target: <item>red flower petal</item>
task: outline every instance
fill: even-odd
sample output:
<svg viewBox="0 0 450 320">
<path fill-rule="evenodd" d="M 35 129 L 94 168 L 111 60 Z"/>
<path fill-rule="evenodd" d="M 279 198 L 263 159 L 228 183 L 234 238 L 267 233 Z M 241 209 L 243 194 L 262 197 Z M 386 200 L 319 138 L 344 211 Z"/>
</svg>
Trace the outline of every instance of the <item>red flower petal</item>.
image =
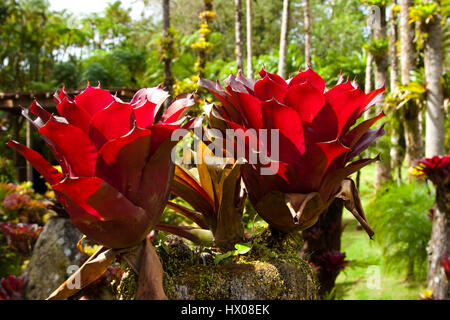
<svg viewBox="0 0 450 320">
<path fill-rule="evenodd" d="M 139 189 L 140 193 L 139 193 L 137 202 L 139 206 L 145 209 L 152 226 L 156 225 L 159 221 L 168 200 L 170 192 L 170 185 L 173 178 L 174 169 L 174 165 L 171 159 L 172 148 L 179 142 L 167 140 L 159 146 L 157 150 L 152 154 L 150 159 L 147 163 L 143 170 L 141 182 Z M 153 142 L 154 132 L 152 131 L 152 144 Z"/>
<path fill-rule="evenodd" d="M 91 116 L 88 112 L 81 108 L 74 102 L 65 97 L 57 106 L 57 110 L 59 114 L 65 118 L 68 122 L 68 123 L 78 127 L 84 131 L 87 135 L 89 132 L 89 124 Z"/>
<path fill-rule="evenodd" d="M 212 93 L 219 101 L 223 107 L 221 111 L 226 111 L 226 118 L 231 119 L 238 124 L 242 124 L 240 114 L 234 105 L 231 103 L 229 95 L 221 88 L 219 84 L 203 78 L 199 78 L 198 85 L 202 86 Z"/>
<path fill-rule="evenodd" d="M 302 72 L 300 72 L 295 76 L 290 81 L 288 86 L 289 88 L 297 84 L 299 84 L 303 83 L 307 81 L 313 86 L 321 93 L 324 93 L 325 87 L 325 82 L 322 77 L 321 77 L 310 68 L 309 67 L 306 71 Z"/>
<path fill-rule="evenodd" d="M 150 230 L 151 227 L 149 219 L 145 211 L 141 208 L 136 206 L 115 189 L 105 182 L 95 176 L 91 178 L 67 179 L 59 184 L 55 185 L 54 189 L 62 194 L 66 200 L 64 205 L 70 215 L 73 224 L 90 239 L 111 248 L 122 248 L 132 246 L 142 241 Z"/>
<path fill-rule="evenodd" d="M 291 106 L 296 109 L 299 114 L 301 119 L 306 122 L 311 122 L 323 107 L 325 103 L 325 98 L 323 94 L 314 87 L 308 82 L 300 84 L 293 85 L 289 88 L 283 101 L 285 105 Z"/>
<path fill-rule="evenodd" d="M 148 101 L 142 105 L 133 109 L 134 116 L 136 120 L 136 124 L 138 127 L 147 129 L 151 127 L 153 124 L 158 109 L 156 104 L 152 102 Z"/>
<path fill-rule="evenodd" d="M 276 81 L 272 79 L 271 74 L 267 74 L 263 79 L 256 82 L 254 88 L 255 96 L 264 101 L 270 100 L 274 98 L 279 101 L 283 101 L 283 99 L 287 91 L 287 86 L 283 85 Z"/>
<path fill-rule="evenodd" d="M 170 140 L 173 133 L 175 130 L 179 129 L 179 125 L 169 124 L 165 124 L 159 123 L 161 124 L 157 124 L 153 125 L 150 129 L 151 133 L 151 142 L 150 155 L 152 155 L 165 141 Z M 174 141 L 175 145 L 178 141 Z"/>
<path fill-rule="evenodd" d="M 132 100 L 130 103 L 133 107 L 139 107 L 143 105 L 148 101 L 159 106 L 161 106 L 164 102 L 169 96 L 168 92 L 164 90 L 159 86 L 158 87 L 148 88 L 144 88 L 137 91 Z M 155 114 L 159 111 L 157 110 L 156 109 Z"/>
<path fill-rule="evenodd" d="M 73 177 L 89 177 L 94 176 L 97 153 L 97 149 L 95 146 L 83 131 L 79 128 L 72 125 L 59 122 L 53 119 L 53 116 L 46 124 L 46 125 L 39 129 L 39 132 L 51 141 L 59 154 L 62 155 L 69 166 L 69 174 Z"/>
<path fill-rule="evenodd" d="M 375 117 L 372 118 L 365 121 L 364 121 L 347 133 L 342 139 L 342 143 L 346 146 L 350 148 L 353 148 L 359 139 L 369 130 L 372 125 L 376 123 L 379 119 L 385 116 L 384 112 L 381 112 L 380 114 Z"/>
<path fill-rule="evenodd" d="M 118 138 L 128 133 L 132 129 L 134 120 L 133 111 L 132 107 L 128 104 L 118 101 L 114 101 L 110 106 L 96 113 L 91 120 L 88 134 L 99 150 L 107 141 Z"/>
<path fill-rule="evenodd" d="M 314 191 L 318 191 L 323 178 L 329 167 L 332 162 L 341 155 L 351 150 L 343 145 L 337 140 L 334 141 L 317 143 L 308 147 L 302 157 L 295 163 L 293 165 L 297 173 L 298 180 L 297 183 L 296 192 L 301 193 L 306 193 Z"/>
<path fill-rule="evenodd" d="M 34 101 L 30 107 L 31 108 L 29 108 L 32 113 L 37 116 L 41 119 L 43 123 L 45 123 L 50 119 L 51 115 L 50 113 L 43 108 L 35 101 Z"/>
<path fill-rule="evenodd" d="M 189 107 L 193 106 L 195 103 L 194 94 L 184 94 L 177 97 L 171 104 L 164 113 L 160 121 L 160 122 L 165 123 L 172 123 L 177 121 L 181 119 L 187 112 Z"/>
<path fill-rule="evenodd" d="M 355 90 L 355 89 L 348 80 L 346 82 L 338 84 L 326 92 L 325 95 L 326 99 L 329 100 L 334 98 L 342 93 L 347 91 L 351 91 Z"/>
<path fill-rule="evenodd" d="M 279 159 L 274 159 L 290 163 L 295 162 L 303 154 L 305 150 L 302 122 L 297 112 L 291 108 L 281 104 L 274 100 L 262 103 L 264 128 L 271 129 L 279 129 Z M 271 150 L 271 145 L 269 141 L 269 150 Z"/>
<path fill-rule="evenodd" d="M 143 169 L 147 162 L 149 157 L 151 136 L 149 130 L 144 129 L 134 128 L 128 135 L 109 141 L 103 146 L 99 152 L 96 169 L 96 176 L 103 179 L 133 202 L 136 203 Z"/>
<path fill-rule="evenodd" d="M 261 101 L 256 97 L 246 93 L 239 93 L 233 92 L 233 96 L 240 108 L 241 112 L 241 116 L 245 117 L 244 118 L 245 126 L 258 130 L 262 128 L 263 126 L 262 116 Z"/>
<path fill-rule="evenodd" d="M 6 144 L 17 151 L 28 160 L 39 173 L 52 185 L 58 183 L 64 179 L 64 175 L 59 172 L 38 153 L 37 152 L 22 145 L 14 141 L 10 141 Z"/>
<path fill-rule="evenodd" d="M 104 109 L 110 105 L 114 101 L 114 97 L 106 90 L 102 89 L 98 87 L 94 87 L 88 86 L 83 92 L 75 97 L 75 101 L 78 106 L 82 108 L 86 111 L 91 115 L 93 115 L 99 111 Z"/>
<path fill-rule="evenodd" d="M 264 65 L 263 68 L 260 70 L 259 75 L 263 78 L 267 76 L 273 81 L 278 84 L 284 87 L 287 87 L 288 85 L 284 79 L 278 75 L 273 73 L 270 73 L 266 72 Z"/>
</svg>

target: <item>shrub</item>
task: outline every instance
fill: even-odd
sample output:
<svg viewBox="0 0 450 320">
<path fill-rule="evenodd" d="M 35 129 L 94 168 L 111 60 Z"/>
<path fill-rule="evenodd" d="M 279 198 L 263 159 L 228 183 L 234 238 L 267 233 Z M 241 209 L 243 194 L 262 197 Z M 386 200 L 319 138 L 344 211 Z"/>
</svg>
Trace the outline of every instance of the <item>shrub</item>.
<svg viewBox="0 0 450 320">
<path fill-rule="evenodd" d="M 383 254 L 383 263 L 389 269 L 405 272 L 407 277 L 412 278 L 421 279 L 425 277 L 427 268 L 427 256 L 426 247 L 431 234 L 432 223 L 428 217 L 427 213 L 434 203 L 434 197 L 429 194 L 426 185 L 416 182 L 409 184 L 403 184 L 399 187 L 389 184 L 382 188 L 366 208 L 368 219 L 371 223 L 375 232 L 374 240 L 380 244 Z"/>
</svg>

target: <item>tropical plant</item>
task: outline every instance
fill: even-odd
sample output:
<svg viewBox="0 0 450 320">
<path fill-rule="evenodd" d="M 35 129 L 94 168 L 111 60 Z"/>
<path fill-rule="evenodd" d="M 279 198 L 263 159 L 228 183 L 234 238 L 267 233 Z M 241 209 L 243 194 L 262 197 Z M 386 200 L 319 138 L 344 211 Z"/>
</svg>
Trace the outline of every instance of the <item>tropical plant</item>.
<svg viewBox="0 0 450 320">
<path fill-rule="evenodd" d="M 16 224 L 9 222 L 4 223 L 0 223 L 0 231 L 4 236 L 9 246 L 14 250 L 26 256 L 30 256 L 35 242 L 37 241 L 37 239 L 43 228 L 39 227 L 35 224 L 24 224 L 20 223 Z"/>
<path fill-rule="evenodd" d="M 195 242 L 212 245 L 213 244 L 225 249 L 229 249 L 236 243 L 243 240 L 244 236 L 242 217 L 246 196 L 241 181 L 240 168 L 242 164 L 235 162 L 227 163 L 225 158 L 220 158 L 221 163 L 216 163 L 217 159 L 211 149 L 202 141 L 198 141 L 196 153 L 197 177 L 193 173 L 177 165 L 175 169 L 175 173 L 171 188 L 172 193 L 183 199 L 191 206 L 193 210 L 177 203 L 169 201 L 167 206 L 196 223 L 200 228 L 173 226 L 158 224 L 156 229 L 170 232 L 187 238 Z"/>
<path fill-rule="evenodd" d="M 344 82 L 342 75 L 337 85 L 325 93 L 325 81 L 311 69 L 299 73 L 287 82 L 277 75 L 268 73 L 264 68 L 259 72 L 262 79 L 255 82 L 245 78 L 239 72 L 236 78 L 232 75 L 225 81 L 226 90 L 220 84 L 200 78 L 199 84 L 209 90 L 222 105 L 213 106 L 208 115 L 211 126 L 221 130 L 228 128 L 234 129 L 237 144 L 245 146 L 245 156 L 248 163 L 242 167 L 242 173 L 250 200 L 260 216 L 273 228 L 283 232 L 306 229 L 315 224 L 319 216 L 331 203 L 337 197 L 343 198 L 346 206 L 363 226 L 370 236 L 374 234 L 368 225 L 353 181 L 346 177 L 378 159 L 361 159 L 345 165 L 357 156 L 384 133 L 383 127 L 376 129 L 369 129 L 384 113 L 367 120 L 352 128 L 363 112 L 378 101 L 384 87 L 365 95 L 358 87 L 356 83 Z M 257 135 L 257 131 L 262 129 L 267 131 L 265 137 Z M 256 154 L 260 155 L 258 160 Z"/>
<path fill-rule="evenodd" d="M 183 124 L 189 107 L 195 103 L 193 95 L 180 96 L 170 105 L 158 121 L 156 117 L 160 108 L 168 96 L 167 92 L 158 87 L 138 90 L 130 103 L 125 103 L 99 87 L 89 86 L 72 100 L 62 89 L 55 97 L 59 116 L 51 115 L 35 101 L 30 107 L 30 112 L 38 117 L 34 121 L 25 109 L 23 114 L 39 132 L 61 165 L 62 172 L 57 171 L 38 153 L 14 141 L 7 144 L 23 155 L 50 184 L 58 199 L 70 215 L 72 223 L 90 239 L 105 246 L 92 256 L 92 260 L 99 259 L 103 262 L 93 264 L 96 268 L 92 275 L 83 277 L 85 286 L 100 276 L 117 253 L 114 249 L 136 247 L 145 240 L 148 234 L 158 222 L 168 199 L 170 184 L 174 168 L 171 158 L 172 147 L 179 141 L 172 141 L 171 134 Z M 66 297 L 75 293 L 64 284 L 54 297 Z M 151 254 L 154 253 L 151 243 L 147 243 L 144 251 L 151 255 L 155 263 L 159 263 L 158 257 Z M 77 273 L 82 275 L 83 269 L 88 275 L 93 262 L 88 260 Z M 160 290 L 157 296 L 161 298 L 166 296 Z M 193 124 L 193 119 L 185 125 Z"/>
<path fill-rule="evenodd" d="M 26 283 L 26 277 L 17 277 L 13 275 L 8 276 L 8 277 L 0 279 L 0 300 L 24 300 L 23 294 L 23 290 Z"/>
<path fill-rule="evenodd" d="M 431 235 L 431 222 L 427 215 L 428 210 L 433 206 L 433 201 L 424 185 L 418 183 L 404 184 L 398 187 L 392 184 L 386 185 L 378 191 L 376 196 L 367 206 L 367 214 L 374 229 L 376 235 L 374 239 L 382 248 L 383 263 L 389 271 L 391 269 L 405 273 L 408 278 L 423 278 L 426 273 L 427 252 L 426 247 Z"/>
</svg>

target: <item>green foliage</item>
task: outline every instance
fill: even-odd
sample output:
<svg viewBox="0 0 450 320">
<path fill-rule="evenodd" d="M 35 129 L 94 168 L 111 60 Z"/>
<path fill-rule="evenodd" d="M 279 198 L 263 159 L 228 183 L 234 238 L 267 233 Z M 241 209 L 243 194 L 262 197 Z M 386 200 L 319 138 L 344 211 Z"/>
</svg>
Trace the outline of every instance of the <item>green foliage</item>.
<svg viewBox="0 0 450 320">
<path fill-rule="evenodd" d="M 52 79 L 56 82 L 58 87 L 63 84 L 67 88 L 77 88 L 79 83 L 79 75 L 77 67 L 74 62 L 65 62 L 59 63 L 55 65 L 52 71 Z"/>
<path fill-rule="evenodd" d="M 232 250 L 227 252 L 223 254 L 219 254 L 215 256 L 214 261 L 215 264 L 218 264 L 225 259 L 230 257 L 233 256 L 244 255 L 250 251 L 252 247 L 248 244 L 235 244 L 235 250 Z"/>
<path fill-rule="evenodd" d="M 429 209 L 433 206 L 434 200 L 433 196 L 424 184 L 414 182 L 409 184 L 403 184 L 399 187 L 392 185 L 387 185 L 382 188 L 366 208 L 367 216 L 375 232 L 374 240 L 381 246 L 384 265 L 389 268 L 405 272 L 407 276 L 419 278 L 423 278 L 426 274 L 427 256 L 426 247 L 431 235 L 431 226 L 432 224 L 427 215 Z"/>
<path fill-rule="evenodd" d="M 426 2 L 422 0 L 414 0 L 414 6 L 411 7 L 409 13 L 410 22 L 416 22 L 420 25 L 425 25 L 431 22 L 438 11 L 438 5 L 434 2 Z"/>
<path fill-rule="evenodd" d="M 85 85 L 88 80 L 92 85 L 96 85 L 99 81 L 104 88 L 110 87 L 131 86 L 131 80 L 129 71 L 126 65 L 120 63 L 120 55 L 119 57 L 113 53 L 97 50 L 94 54 L 83 62 L 81 78 L 81 86 Z"/>
<path fill-rule="evenodd" d="M 364 49 L 372 54 L 375 59 L 381 57 L 387 53 L 389 45 L 389 42 L 387 38 L 378 39 L 372 38 L 370 42 L 364 45 Z"/>
</svg>

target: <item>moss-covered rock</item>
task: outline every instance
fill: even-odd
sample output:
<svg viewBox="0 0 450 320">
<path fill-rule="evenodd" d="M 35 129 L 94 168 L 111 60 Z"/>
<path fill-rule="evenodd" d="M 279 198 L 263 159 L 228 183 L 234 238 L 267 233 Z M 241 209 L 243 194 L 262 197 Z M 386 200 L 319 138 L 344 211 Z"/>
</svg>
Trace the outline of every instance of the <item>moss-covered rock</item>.
<svg viewBox="0 0 450 320">
<path fill-rule="evenodd" d="M 170 238 L 164 246 L 157 247 L 164 271 L 164 288 L 168 298 L 176 300 L 259 300 L 294 299 L 305 300 L 317 299 L 318 290 L 312 266 L 297 255 L 298 249 L 302 244 L 298 242 L 299 237 L 274 234 L 267 230 L 251 241 L 252 249 L 246 255 L 233 255 L 217 264 L 205 263 L 205 249 L 198 253 L 181 241 Z M 121 288 L 127 292 L 119 298 L 123 299 L 133 299 L 134 295 L 130 293 L 135 285 L 136 278 L 131 269 L 127 269 L 129 275 L 122 280 Z M 206 255 L 214 256 L 215 252 L 211 249 L 206 249 Z"/>
</svg>

